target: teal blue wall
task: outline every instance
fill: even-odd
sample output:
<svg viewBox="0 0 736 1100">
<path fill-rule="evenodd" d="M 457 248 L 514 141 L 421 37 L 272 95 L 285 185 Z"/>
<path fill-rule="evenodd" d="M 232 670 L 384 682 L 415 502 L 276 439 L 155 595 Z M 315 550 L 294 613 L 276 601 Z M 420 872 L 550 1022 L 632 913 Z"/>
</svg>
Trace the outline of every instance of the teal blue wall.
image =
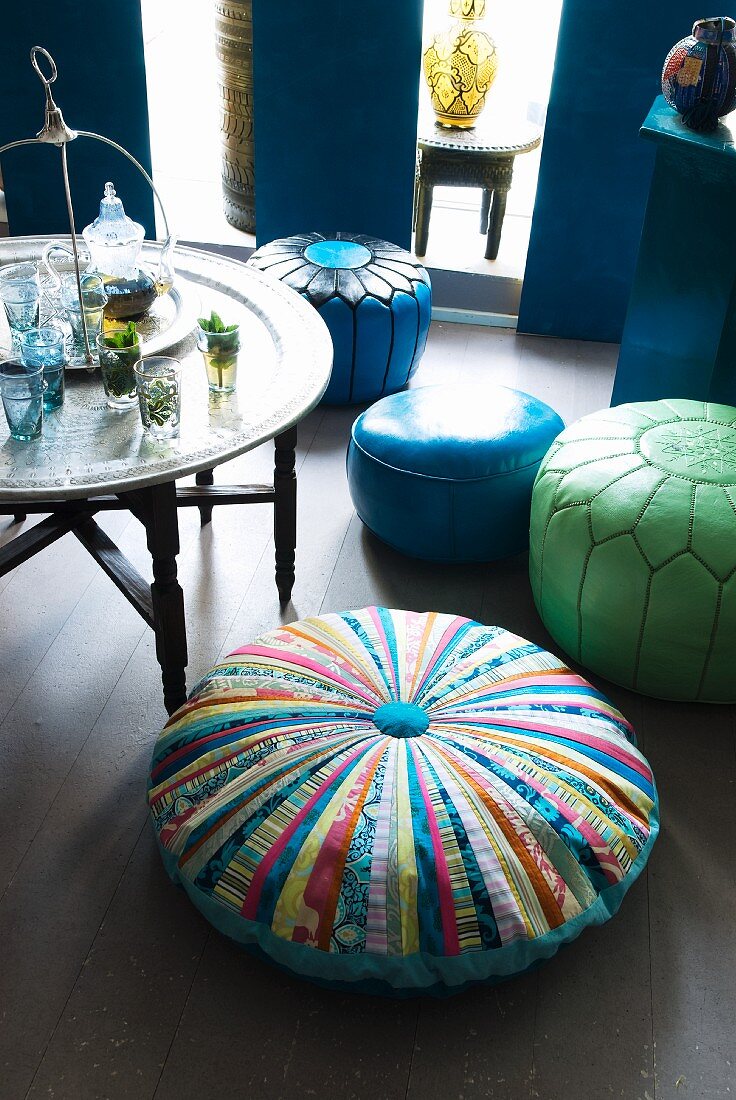
<svg viewBox="0 0 736 1100">
<path fill-rule="evenodd" d="M 35 135 L 43 124 L 45 100 L 42 85 L 30 64 L 29 52 L 32 45 L 42 45 L 53 54 L 60 75 L 52 90 L 68 124 L 74 128 L 100 132 L 123 145 L 151 171 L 145 69 L 139 0 L 101 3 L 96 0 L 8 0 L 0 20 L 0 144 Z M 17 235 L 69 232 L 63 193 L 59 151 L 54 147 L 36 147 L 4 153 L 2 163 L 11 233 Z M 151 192 L 139 173 L 117 152 L 82 137 L 71 143 L 68 149 L 77 226 L 79 230 L 96 216 L 105 181 L 113 180 L 129 215 L 145 225 L 148 237 L 156 237 Z"/>
<path fill-rule="evenodd" d="M 619 341 L 633 276 L 653 161 L 652 146 L 637 135 L 656 95 L 661 92 L 660 75 L 665 55 L 676 41 L 690 32 L 694 19 L 702 14 L 690 0 L 565 0 L 564 4 L 519 321 L 519 331 L 574 338 Z M 724 5 L 732 15 L 733 3 Z"/>
<path fill-rule="evenodd" d="M 422 0 L 320 0 L 319 4 L 296 0 L 254 0 L 254 49 L 256 209 L 258 243 L 301 232 L 315 231 L 328 234 L 337 230 L 376 235 L 405 247 L 410 245 L 421 41 Z"/>
</svg>

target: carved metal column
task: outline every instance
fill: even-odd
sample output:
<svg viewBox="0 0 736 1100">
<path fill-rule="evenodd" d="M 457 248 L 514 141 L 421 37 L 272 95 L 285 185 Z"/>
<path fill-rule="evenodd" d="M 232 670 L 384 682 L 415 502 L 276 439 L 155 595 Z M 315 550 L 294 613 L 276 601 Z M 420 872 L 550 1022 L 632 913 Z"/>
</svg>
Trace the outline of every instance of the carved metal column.
<svg viewBox="0 0 736 1100">
<path fill-rule="evenodd" d="M 251 233 L 255 232 L 255 194 L 253 110 L 253 39 L 252 0 L 215 0 L 216 24 L 216 50 L 220 68 L 219 81 L 222 111 L 222 179 L 224 210 L 228 222 L 237 228 Z"/>
</svg>

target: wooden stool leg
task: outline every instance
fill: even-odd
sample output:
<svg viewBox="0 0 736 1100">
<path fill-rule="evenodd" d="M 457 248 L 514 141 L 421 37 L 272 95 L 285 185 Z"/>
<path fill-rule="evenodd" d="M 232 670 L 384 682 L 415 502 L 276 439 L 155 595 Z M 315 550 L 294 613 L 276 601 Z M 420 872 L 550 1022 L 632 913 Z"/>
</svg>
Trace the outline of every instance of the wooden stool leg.
<svg viewBox="0 0 736 1100">
<path fill-rule="evenodd" d="M 506 206 L 507 194 L 506 190 L 495 189 L 493 199 L 489 222 L 487 241 L 485 253 L 485 259 L 495 260 L 498 255 L 501 235 Z"/>
<path fill-rule="evenodd" d="M 199 486 L 210 486 L 214 484 L 214 471 L 211 469 L 198 472 L 196 475 L 196 484 Z M 212 516 L 212 505 L 203 504 L 199 506 L 200 518 L 200 523 L 202 527 L 211 522 Z"/>
<path fill-rule="evenodd" d="M 147 545 L 152 558 L 153 582 L 151 587 L 157 659 L 161 668 L 165 708 L 171 714 L 186 701 L 185 669 L 188 661 L 183 592 L 178 582 L 176 557 L 179 551 L 179 541 L 176 486 L 174 481 L 150 487 L 146 492 L 150 503 L 146 518 Z"/>
<path fill-rule="evenodd" d="M 493 192 L 493 188 L 483 188 L 482 195 L 482 199 L 480 217 L 480 234 L 486 234 L 488 230 L 489 215 L 491 200 Z"/>
<path fill-rule="evenodd" d="M 415 255 L 422 256 L 426 254 L 433 195 L 433 186 L 420 181 L 418 189 L 417 210 L 417 223 L 415 245 Z"/>
<path fill-rule="evenodd" d="M 296 456 L 297 428 L 294 426 L 283 433 L 275 437 L 274 513 L 275 577 L 280 601 L 283 605 L 290 600 L 295 578 L 295 562 L 297 507 L 297 481 L 295 469 Z"/>
</svg>

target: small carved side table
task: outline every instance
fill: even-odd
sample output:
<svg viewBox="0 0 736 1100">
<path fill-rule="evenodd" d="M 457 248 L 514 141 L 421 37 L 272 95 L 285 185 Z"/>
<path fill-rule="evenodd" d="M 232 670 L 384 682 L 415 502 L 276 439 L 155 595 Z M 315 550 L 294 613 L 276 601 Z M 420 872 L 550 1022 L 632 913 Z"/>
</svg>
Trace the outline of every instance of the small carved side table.
<svg viewBox="0 0 736 1100">
<path fill-rule="evenodd" d="M 514 127 L 490 121 L 472 129 L 451 129 L 438 124 L 419 138 L 414 218 L 416 231 L 415 254 L 422 257 L 426 254 L 434 186 L 479 187 L 483 189 L 480 225 L 480 233 L 487 233 L 485 259 L 495 260 L 498 254 L 508 192 L 512 181 L 514 157 L 539 147 L 542 133 L 538 127 L 523 121 Z"/>
</svg>

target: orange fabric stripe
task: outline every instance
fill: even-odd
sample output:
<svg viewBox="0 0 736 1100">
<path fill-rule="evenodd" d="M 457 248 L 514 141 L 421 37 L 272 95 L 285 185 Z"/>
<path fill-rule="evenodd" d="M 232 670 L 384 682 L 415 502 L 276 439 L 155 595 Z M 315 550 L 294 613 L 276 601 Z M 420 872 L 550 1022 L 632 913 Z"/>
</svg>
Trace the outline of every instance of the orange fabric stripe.
<svg viewBox="0 0 736 1100">
<path fill-rule="evenodd" d="M 571 768 L 585 775 L 592 783 L 603 789 L 614 806 L 621 806 L 647 830 L 649 822 L 641 810 L 630 800 L 623 790 L 615 786 L 594 769 L 570 758 L 545 747 L 536 749 L 537 755 L 549 758 L 567 768 Z M 505 731 L 498 731 L 505 743 L 516 745 L 524 750 L 529 752 L 529 745 Z M 476 731 L 473 736 L 485 736 L 492 737 L 490 733 Z M 585 797 L 580 795 L 581 801 Z M 530 730 L 532 737 L 534 731 Z M 494 739 L 500 740 L 500 736 Z"/>
<path fill-rule="evenodd" d="M 238 802 L 236 806 L 226 814 L 219 818 L 217 822 L 190 848 L 179 860 L 179 865 L 183 866 L 197 851 L 230 817 L 239 812 L 261 793 L 262 789 L 252 793 L 247 799 Z M 276 782 L 296 771 L 307 767 L 321 756 L 325 755 L 323 751 L 317 751 L 310 756 L 278 772 L 273 778 L 272 782 Z M 309 777 L 305 775 L 305 780 Z"/>
<path fill-rule="evenodd" d="M 446 758 L 448 763 L 467 781 L 486 807 L 503 833 L 505 839 L 516 855 L 533 886 L 546 920 L 551 928 L 559 927 L 565 920 L 552 891 L 530 853 L 503 812 L 497 807 L 492 797 L 460 764 L 456 759 L 446 756 L 441 747 L 437 744 L 433 747 Z"/>
</svg>

